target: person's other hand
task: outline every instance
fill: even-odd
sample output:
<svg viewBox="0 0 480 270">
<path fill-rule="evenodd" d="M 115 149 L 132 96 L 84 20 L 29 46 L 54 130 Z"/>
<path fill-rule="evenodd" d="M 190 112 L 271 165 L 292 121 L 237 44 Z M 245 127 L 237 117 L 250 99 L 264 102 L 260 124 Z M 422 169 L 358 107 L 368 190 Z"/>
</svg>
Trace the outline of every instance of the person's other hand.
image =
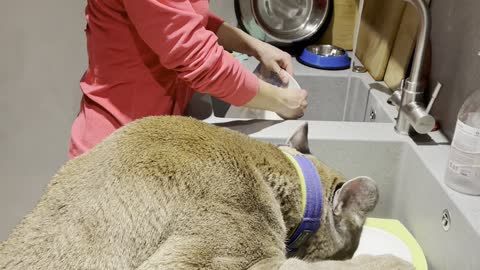
<svg viewBox="0 0 480 270">
<path fill-rule="evenodd" d="M 263 65 L 267 70 L 276 74 L 284 84 L 288 84 L 288 76 L 284 73 L 287 72 L 293 76 L 292 57 L 287 53 L 267 43 L 260 41 L 259 40 L 255 47 L 256 54 L 255 56 Z"/>
</svg>

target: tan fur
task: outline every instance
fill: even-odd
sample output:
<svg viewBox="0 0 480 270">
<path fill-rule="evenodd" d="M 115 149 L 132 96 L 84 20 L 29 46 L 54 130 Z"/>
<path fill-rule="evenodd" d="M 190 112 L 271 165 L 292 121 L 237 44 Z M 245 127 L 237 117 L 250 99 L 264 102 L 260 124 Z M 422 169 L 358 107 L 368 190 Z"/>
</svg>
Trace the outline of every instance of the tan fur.
<svg viewBox="0 0 480 270">
<path fill-rule="evenodd" d="M 249 269 L 279 269 L 295 269 L 306 262 L 286 259 L 284 242 L 288 233 L 301 220 L 299 182 L 293 166 L 276 146 L 249 138 L 236 132 L 212 126 L 193 119 L 181 117 L 151 117 L 134 122 L 119 130 L 89 152 L 69 162 L 55 175 L 37 206 L 15 229 L 7 240 L 0 245 L 0 269 Z M 315 160 L 324 185 L 326 209 L 323 216 L 322 228 L 308 245 L 319 251 L 303 250 L 303 257 L 314 259 L 331 257 L 335 252 L 324 246 L 333 222 L 331 200 L 336 186 L 345 181 L 341 176 Z M 298 266 L 284 268 L 290 264 Z"/>
</svg>

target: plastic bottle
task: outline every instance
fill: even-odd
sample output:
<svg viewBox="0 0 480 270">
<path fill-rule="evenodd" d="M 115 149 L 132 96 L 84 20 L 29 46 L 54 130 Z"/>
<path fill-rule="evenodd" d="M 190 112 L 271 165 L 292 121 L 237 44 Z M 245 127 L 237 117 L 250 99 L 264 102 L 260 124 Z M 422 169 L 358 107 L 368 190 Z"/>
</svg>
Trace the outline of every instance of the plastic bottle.
<svg viewBox="0 0 480 270">
<path fill-rule="evenodd" d="M 473 195 L 480 195 L 480 90 L 477 90 L 465 101 L 460 110 L 457 121 L 454 137 L 452 141 L 445 181 L 448 186 L 453 189 L 462 193 Z"/>
</svg>

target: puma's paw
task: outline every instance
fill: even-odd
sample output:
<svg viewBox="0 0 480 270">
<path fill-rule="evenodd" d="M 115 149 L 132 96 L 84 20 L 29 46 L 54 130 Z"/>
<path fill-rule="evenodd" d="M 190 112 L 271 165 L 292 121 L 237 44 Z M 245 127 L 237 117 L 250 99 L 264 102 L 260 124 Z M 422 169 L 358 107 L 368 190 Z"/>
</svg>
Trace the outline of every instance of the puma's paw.
<svg viewBox="0 0 480 270">
<path fill-rule="evenodd" d="M 415 267 L 410 263 L 406 261 L 395 256 L 389 255 L 382 255 L 376 256 L 366 255 L 362 255 L 352 259 L 352 261 L 356 265 L 366 266 L 365 269 L 376 270 L 382 270 L 386 269 L 391 270 L 415 270 Z"/>
</svg>

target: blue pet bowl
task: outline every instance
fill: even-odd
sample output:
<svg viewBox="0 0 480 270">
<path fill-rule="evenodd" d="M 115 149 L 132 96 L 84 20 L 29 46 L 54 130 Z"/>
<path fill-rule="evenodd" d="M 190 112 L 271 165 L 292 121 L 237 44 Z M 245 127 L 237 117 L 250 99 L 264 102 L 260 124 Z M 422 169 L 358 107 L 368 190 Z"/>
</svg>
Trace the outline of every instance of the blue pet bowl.
<svg viewBox="0 0 480 270">
<path fill-rule="evenodd" d="M 313 45 L 306 47 L 298 58 L 299 61 L 305 65 L 321 69 L 334 70 L 340 70 L 349 68 L 351 59 L 346 52 L 342 49 L 338 47 L 331 45 Z"/>
</svg>

